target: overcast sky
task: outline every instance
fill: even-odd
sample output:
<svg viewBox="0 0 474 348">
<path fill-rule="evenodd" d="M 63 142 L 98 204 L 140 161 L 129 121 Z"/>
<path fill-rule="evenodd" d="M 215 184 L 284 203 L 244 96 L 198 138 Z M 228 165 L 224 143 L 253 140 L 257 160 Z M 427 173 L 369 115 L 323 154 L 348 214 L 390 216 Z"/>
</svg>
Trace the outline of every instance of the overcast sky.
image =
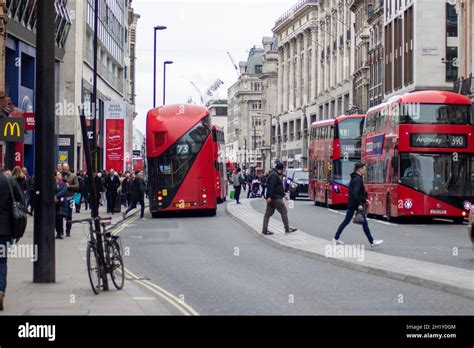
<svg viewBox="0 0 474 348">
<path fill-rule="evenodd" d="M 163 81 L 163 61 L 170 60 L 175 63 L 167 66 L 166 104 L 186 103 L 190 96 L 198 104 L 199 96 L 192 86 L 192 80 L 204 94 L 214 80 L 220 78 L 224 83 L 214 95 L 219 98 L 227 98 L 227 88 L 237 80 L 237 74 L 226 52 L 229 51 L 238 65 L 238 62 L 247 59 L 249 49 L 255 45 L 261 46 L 263 36 L 273 36 L 271 31 L 276 20 L 296 3 L 296 0 L 209 0 L 205 1 L 193 0 L 133 0 L 133 7 L 140 16 L 137 35 L 137 89 L 136 110 L 138 114 L 135 125 L 144 132 L 146 115 L 153 103 L 153 56 L 154 26 L 159 25 L 168 26 L 166 30 L 157 32 L 157 105 L 162 105 Z"/>
</svg>

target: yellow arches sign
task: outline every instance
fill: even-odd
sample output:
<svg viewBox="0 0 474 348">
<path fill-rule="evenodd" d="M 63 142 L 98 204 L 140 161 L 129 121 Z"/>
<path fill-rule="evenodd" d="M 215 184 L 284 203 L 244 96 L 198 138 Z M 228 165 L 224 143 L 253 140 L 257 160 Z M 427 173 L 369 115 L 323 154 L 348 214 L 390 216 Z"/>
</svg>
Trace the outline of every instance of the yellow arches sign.
<svg viewBox="0 0 474 348">
<path fill-rule="evenodd" d="M 24 118 L 11 117 L 9 118 L 0 118 L 0 141 L 11 142 L 24 142 Z"/>
</svg>

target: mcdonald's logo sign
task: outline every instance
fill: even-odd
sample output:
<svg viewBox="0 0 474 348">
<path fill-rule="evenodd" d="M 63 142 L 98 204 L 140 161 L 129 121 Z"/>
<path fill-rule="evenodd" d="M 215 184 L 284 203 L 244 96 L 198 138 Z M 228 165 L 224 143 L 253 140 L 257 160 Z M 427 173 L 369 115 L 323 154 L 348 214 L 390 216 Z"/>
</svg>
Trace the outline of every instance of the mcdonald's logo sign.
<svg viewBox="0 0 474 348">
<path fill-rule="evenodd" d="M 0 118 L 0 141 L 11 142 L 24 142 L 24 131 L 25 123 L 24 118 L 20 118 L 14 117 L 16 118 Z"/>
</svg>

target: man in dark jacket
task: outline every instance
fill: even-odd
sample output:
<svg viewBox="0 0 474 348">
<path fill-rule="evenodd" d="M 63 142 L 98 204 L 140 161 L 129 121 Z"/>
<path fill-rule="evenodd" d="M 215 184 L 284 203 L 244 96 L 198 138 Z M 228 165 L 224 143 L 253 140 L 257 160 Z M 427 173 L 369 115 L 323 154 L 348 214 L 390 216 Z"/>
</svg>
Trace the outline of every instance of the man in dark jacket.
<svg viewBox="0 0 474 348">
<path fill-rule="evenodd" d="M 3 311 L 3 300 L 4 300 L 7 282 L 7 254 L 8 247 L 11 242 L 12 216 L 12 200 L 8 182 L 10 182 L 15 200 L 19 202 L 23 202 L 24 198 L 22 193 L 16 181 L 6 176 L 2 173 L 0 176 L 0 246 L 4 252 L 0 254 L 0 311 Z"/>
<path fill-rule="evenodd" d="M 118 194 L 118 190 L 120 186 L 121 185 L 120 180 L 116 172 L 112 169 L 110 172 L 109 176 L 106 177 L 104 181 L 104 186 L 106 190 L 107 209 L 107 213 L 111 213 L 114 214 L 115 210 L 115 204 Z"/>
<path fill-rule="evenodd" d="M 127 214 L 133 209 L 135 209 L 138 203 L 140 203 L 141 209 L 141 213 L 140 218 L 144 220 L 144 215 L 145 207 L 144 198 L 146 190 L 146 186 L 144 181 L 142 172 L 138 172 L 135 178 L 132 182 L 131 187 L 131 203 L 127 210 L 123 214 L 123 218 L 126 219 Z"/>
<path fill-rule="evenodd" d="M 376 246 L 382 244 L 384 240 L 374 240 L 370 232 L 365 214 L 365 208 L 368 202 L 367 199 L 367 193 L 364 185 L 363 178 L 367 171 L 365 164 L 359 162 L 355 164 L 354 171 L 351 175 L 351 180 L 349 186 L 349 192 L 348 209 L 345 218 L 339 227 L 334 238 L 333 242 L 340 245 L 345 244 L 339 240 L 340 236 L 345 228 L 351 221 L 356 211 L 362 212 L 364 219 L 362 226 L 371 246 Z"/>
<path fill-rule="evenodd" d="M 274 233 L 267 230 L 270 218 L 274 213 L 276 209 L 281 215 L 285 230 L 285 233 L 295 232 L 297 229 L 289 227 L 288 212 L 284 202 L 285 196 L 284 186 L 281 177 L 283 173 L 284 169 L 283 163 L 276 163 L 275 169 L 271 170 L 268 176 L 267 181 L 267 190 L 266 194 L 267 206 L 264 218 L 263 225 L 262 233 L 265 235 L 270 235 Z"/>
<path fill-rule="evenodd" d="M 131 200 L 131 187 L 132 181 L 130 177 L 130 173 L 131 172 L 127 171 L 125 173 L 125 177 L 122 181 L 122 204 L 126 207 L 130 206 Z"/>
<path fill-rule="evenodd" d="M 62 166 L 62 176 L 65 183 L 68 189 L 67 190 L 66 200 L 68 201 L 69 210 L 68 214 L 66 218 L 66 237 L 70 237 L 72 226 L 71 222 L 72 218 L 72 212 L 74 204 L 73 196 L 75 192 L 79 191 L 79 181 L 76 175 L 70 171 L 69 165 L 65 162 Z"/>
</svg>

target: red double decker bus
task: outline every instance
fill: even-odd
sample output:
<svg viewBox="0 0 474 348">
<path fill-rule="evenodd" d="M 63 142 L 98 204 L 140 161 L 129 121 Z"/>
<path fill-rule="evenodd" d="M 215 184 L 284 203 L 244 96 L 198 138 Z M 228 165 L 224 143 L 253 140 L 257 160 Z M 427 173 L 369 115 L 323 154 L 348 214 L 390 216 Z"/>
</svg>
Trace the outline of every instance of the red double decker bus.
<svg viewBox="0 0 474 348">
<path fill-rule="evenodd" d="M 214 156 L 210 115 L 206 108 L 190 104 L 182 105 L 168 105 L 150 110 L 147 116 L 147 156 L 150 211 L 153 217 L 159 217 L 163 212 L 194 210 L 200 210 L 209 215 L 216 215 L 216 202 L 214 164 Z"/>
<path fill-rule="evenodd" d="M 217 203 L 221 203 L 225 201 L 228 193 L 228 181 L 226 169 L 226 161 L 225 140 L 224 133 L 223 129 L 213 125 L 212 128 L 212 133 L 214 156 L 214 171 L 215 175 L 216 197 Z"/>
<path fill-rule="evenodd" d="M 474 199 L 474 130 L 470 98 L 461 95 L 444 91 L 420 91 L 391 98 L 388 102 L 372 108 L 367 112 L 362 143 L 362 161 L 367 164 L 368 171 L 366 180 L 369 202 L 369 213 L 385 217 L 389 219 L 406 216 L 442 217 L 452 219 L 458 223 L 463 221 Z"/>
<path fill-rule="evenodd" d="M 361 141 L 364 119 L 365 115 L 347 115 L 340 116 L 335 119 L 321 121 L 313 123 L 311 127 L 310 142 L 308 154 L 310 173 L 308 193 L 311 200 L 313 200 L 315 205 L 322 204 L 326 206 L 337 205 L 347 205 L 348 201 L 348 187 L 350 180 L 350 174 L 353 172 L 354 164 L 360 160 L 361 152 Z"/>
</svg>

